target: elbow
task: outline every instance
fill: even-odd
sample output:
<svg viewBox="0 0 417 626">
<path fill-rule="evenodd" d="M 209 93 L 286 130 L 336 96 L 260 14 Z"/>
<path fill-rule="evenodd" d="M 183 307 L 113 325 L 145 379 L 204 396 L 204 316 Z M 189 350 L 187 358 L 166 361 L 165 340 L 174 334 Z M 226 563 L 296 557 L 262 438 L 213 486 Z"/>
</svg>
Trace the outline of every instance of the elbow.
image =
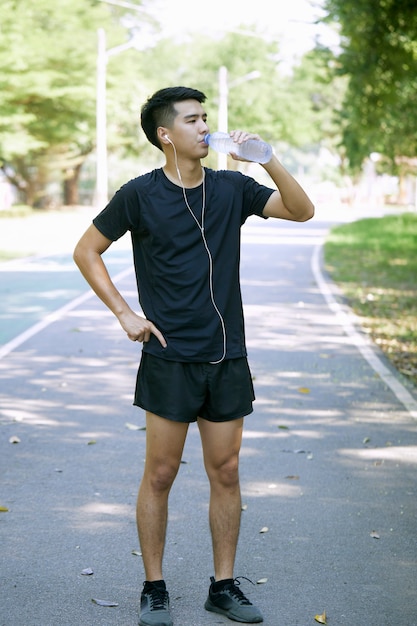
<svg viewBox="0 0 417 626">
<path fill-rule="evenodd" d="M 315 208 L 313 203 L 309 200 L 303 207 L 302 211 L 300 211 L 300 212 L 297 219 L 298 222 L 308 222 L 314 215 Z"/>
<path fill-rule="evenodd" d="M 86 262 L 88 256 L 88 252 L 83 244 L 81 239 L 77 244 L 74 249 L 72 258 L 75 264 L 81 271 Z"/>
<path fill-rule="evenodd" d="M 307 206 L 305 208 L 302 215 L 299 219 L 300 222 L 305 222 L 313 218 L 315 213 L 315 207 L 313 203 L 309 202 Z"/>
<path fill-rule="evenodd" d="M 313 218 L 315 211 L 314 205 L 309 198 L 304 198 L 304 199 L 291 207 L 287 206 L 286 209 L 290 216 L 287 219 L 298 222 L 305 222 Z"/>
</svg>

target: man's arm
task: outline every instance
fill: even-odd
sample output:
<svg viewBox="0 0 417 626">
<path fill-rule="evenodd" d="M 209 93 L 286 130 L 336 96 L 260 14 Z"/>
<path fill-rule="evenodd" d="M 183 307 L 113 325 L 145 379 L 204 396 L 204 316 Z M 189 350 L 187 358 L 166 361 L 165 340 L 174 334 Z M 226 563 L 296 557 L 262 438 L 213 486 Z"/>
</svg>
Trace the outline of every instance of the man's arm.
<svg viewBox="0 0 417 626">
<path fill-rule="evenodd" d="M 263 211 L 264 216 L 280 218 L 300 222 L 306 221 L 312 218 L 314 214 L 314 205 L 302 188 L 298 183 L 279 161 L 276 156 L 273 156 L 270 161 L 263 166 L 277 187 L 277 191 L 274 191 L 268 200 Z"/>
<path fill-rule="evenodd" d="M 81 238 L 75 248 L 73 258 L 85 279 L 96 294 L 117 318 L 119 322 L 131 340 L 145 342 L 149 340 L 151 334 L 155 335 L 164 348 L 167 344 L 161 332 L 149 321 L 135 313 L 129 306 L 115 286 L 110 277 L 101 255 L 108 249 L 112 242 L 103 235 L 95 226 L 91 225 Z"/>
<path fill-rule="evenodd" d="M 262 165 L 276 185 L 277 189 L 269 198 L 264 208 L 263 213 L 265 217 L 273 217 L 302 222 L 311 219 L 314 214 L 314 205 L 302 188 L 280 162 L 274 154 L 270 161 Z M 240 144 L 249 139 L 261 139 L 258 135 L 245 132 L 245 131 L 236 130 L 229 133 L 236 143 Z M 232 152 L 231 155 L 235 160 L 246 161 L 246 159 L 239 157 Z"/>
</svg>

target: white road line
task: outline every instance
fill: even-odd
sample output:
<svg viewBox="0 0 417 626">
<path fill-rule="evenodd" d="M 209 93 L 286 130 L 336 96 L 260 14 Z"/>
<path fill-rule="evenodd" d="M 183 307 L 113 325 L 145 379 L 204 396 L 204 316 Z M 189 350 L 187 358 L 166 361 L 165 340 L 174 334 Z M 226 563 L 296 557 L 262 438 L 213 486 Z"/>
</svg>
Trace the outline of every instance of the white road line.
<svg viewBox="0 0 417 626">
<path fill-rule="evenodd" d="M 325 278 L 320 267 L 320 260 L 322 244 L 318 244 L 314 249 L 311 261 L 311 268 L 320 291 L 327 303 L 330 309 L 335 315 L 346 333 L 368 363 L 392 391 L 408 412 L 412 418 L 417 420 L 417 402 L 411 394 L 391 371 L 384 364 L 377 354 L 370 340 L 369 340 L 358 332 L 354 326 L 360 324 L 353 312 L 346 313 L 333 295 L 332 290 L 332 285 Z"/>
<path fill-rule="evenodd" d="M 8 354 L 21 345 L 30 338 L 43 330 L 49 325 L 63 317 L 67 312 L 72 310 L 95 295 L 93 291 L 90 290 L 69 302 L 64 306 L 49 314 L 43 319 L 7 343 L 0 347 L 0 359 Z M 115 284 L 133 271 L 133 268 L 127 268 L 118 274 L 112 279 Z"/>
</svg>

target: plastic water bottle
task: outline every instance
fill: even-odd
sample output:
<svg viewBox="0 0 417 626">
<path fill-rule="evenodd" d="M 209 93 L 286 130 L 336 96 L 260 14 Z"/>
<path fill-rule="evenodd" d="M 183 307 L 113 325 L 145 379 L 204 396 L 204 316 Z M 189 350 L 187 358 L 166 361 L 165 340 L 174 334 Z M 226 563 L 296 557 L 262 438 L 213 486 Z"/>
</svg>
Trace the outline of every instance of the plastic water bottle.
<svg viewBox="0 0 417 626">
<path fill-rule="evenodd" d="M 216 151 L 222 153 L 228 153 L 232 152 L 249 161 L 260 163 L 267 163 L 271 158 L 273 153 L 271 145 L 263 141 L 254 139 L 248 139 L 241 144 L 235 143 L 228 133 L 218 132 L 205 135 L 204 142 Z"/>
</svg>

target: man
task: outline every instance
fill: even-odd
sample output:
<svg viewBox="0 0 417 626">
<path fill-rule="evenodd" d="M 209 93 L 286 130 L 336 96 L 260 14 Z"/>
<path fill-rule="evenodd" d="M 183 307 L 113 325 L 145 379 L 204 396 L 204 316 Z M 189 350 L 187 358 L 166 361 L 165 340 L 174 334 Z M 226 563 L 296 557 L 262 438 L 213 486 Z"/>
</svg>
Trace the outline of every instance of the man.
<svg viewBox="0 0 417 626">
<path fill-rule="evenodd" d="M 202 91 L 183 87 L 160 89 L 142 106 L 141 125 L 149 141 L 164 153 L 166 165 L 125 184 L 96 218 L 77 244 L 74 259 L 90 286 L 118 319 L 129 339 L 144 343 L 137 379 L 134 404 L 146 410 L 146 462 L 137 500 L 137 523 L 146 579 L 141 596 L 140 626 L 172 626 L 168 595 L 163 576 L 162 565 L 167 523 L 169 492 L 178 471 L 189 424 L 198 421 L 205 467 L 210 485 L 209 517 L 213 551 L 214 569 L 205 608 L 239 622 L 258 623 L 263 621 L 261 613 L 243 594 L 233 571 L 240 524 L 241 504 L 238 467 L 244 416 L 252 412 L 253 388 L 246 356 L 243 316 L 239 280 L 240 228 L 248 216 L 273 217 L 302 222 L 313 217 L 314 207 L 304 191 L 274 156 L 263 166 L 275 187 L 271 189 L 238 172 L 209 170 L 200 165 L 209 150 L 203 138 L 209 132 Z M 100 255 L 129 229 L 131 233 L 139 298 L 145 317 L 136 314 L 128 305 L 111 280 Z M 237 144 L 260 137 L 241 131 L 229 133 Z"/>
</svg>

